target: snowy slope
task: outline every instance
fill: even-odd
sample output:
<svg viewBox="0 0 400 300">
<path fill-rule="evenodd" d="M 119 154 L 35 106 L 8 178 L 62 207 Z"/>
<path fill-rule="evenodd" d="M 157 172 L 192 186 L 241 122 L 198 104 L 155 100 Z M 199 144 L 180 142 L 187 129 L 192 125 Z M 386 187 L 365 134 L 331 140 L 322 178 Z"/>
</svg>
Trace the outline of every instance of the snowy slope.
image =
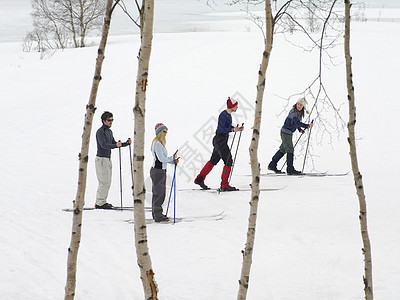
<svg viewBox="0 0 400 300">
<path fill-rule="evenodd" d="M 74 49 L 57 52 L 42 61 L 38 53 L 22 53 L 20 43 L 1 43 L 0 48 L 0 101 L 3 113 L 1 133 L 3 137 L 0 196 L 2 207 L 0 214 L 1 299 L 61 299 L 65 285 L 67 250 L 69 245 L 72 216 L 60 209 L 71 206 L 76 192 L 78 160 L 85 109 L 90 89 L 97 48 Z M 363 259 L 358 217 L 358 203 L 351 174 L 346 176 L 314 178 L 262 177 L 261 187 L 285 187 L 282 191 L 263 192 L 260 199 L 257 233 L 248 299 L 363 299 Z M 217 118 L 227 96 L 239 93 L 239 121 L 245 124 L 232 181 L 237 187 L 246 188 L 250 181 L 248 150 L 251 132 L 252 116 L 242 112 L 254 101 L 258 67 L 261 60 L 262 36 L 254 28 L 248 32 L 180 33 L 159 33 L 154 36 L 146 117 L 146 149 L 149 149 L 155 123 L 163 121 L 169 128 L 167 147 L 170 153 L 189 146 L 207 160 L 212 145 L 199 139 L 201 129 L 213 125 L 212 117 Z M 376 300 L 396 300 L 399 294 L 400 262 L 397 251 L 400 246 L 398 217 L 400 212 L 398 189 L 399 139 L 392 134 L 396 128 L 398 94 L 394 92 L 398 82 L 399 24 L 367 23 L 353 25 L 352 50 L 357 108 L 357 130 L 360 169 L 363 175 L 368 206 L 368 221 L 373 254 L 373 275 Z M 177 216 L 205 215 L 225 211 L 226 219 L 219 221 L 198 221 L 172 225 L 148 224 L 150 252 L 161 299 L 180 300 L 235 299 L 246 236 L 250 192 L 221 194 L 181 191 L 177 194 Z M 132 225 L 124 221 L 132 219 L 132 212 L 88 211 L 84 213 L 82 242 L 79 253 L 77 299 L 143 299 L 135 254 Z M 317 60 L 276 38 L 274 47 L 265 97 L 259 155 L 262 172 L 279 145 L 279 129 L 285 117 L 283 97 L 287 97 L 303 89 L 315 76 Z M 132 138 L 134 89 L 139 41 L 137 36 L 120 37 L 114 36 L 107 47 L 93 131 L 98 130 L 101 111 L 109 110 L 114 113 L 115 121 L 112 128 L 116 139 Z M 331 145 L 326 142 L 312 146 L 317 170 L 337 172 L 351 171 L 345 131 Z M 346 120 L 346 92 L 343 63 L 326 74 L 331 97 L 340 106 Z M 93 206 L 97 184 L 94 170 L 95 142 L 92 138 L 86 198 L 86 206 Z M 189 177 L 199 169 L 192 170 L 188 160 L 182 159 L 177 181 L 178 189 L 195 187 Z M 124 205 L 131 205 L 128 148 L 123 148 Z M 113 151 L 114 175 L 109 201 L 119 206 L 118 151 Z M 207 184 L 217 188 L 222 167 L 220 163 L 207 178 Z M 150 167 L 152 154 L 148 150 L 145 162 L 147 171 Z M 301 170 L 302 157 L 294 163 Z M 336 55 L 342 56 L 343 50 L 339 48 Z"/>
</svg>

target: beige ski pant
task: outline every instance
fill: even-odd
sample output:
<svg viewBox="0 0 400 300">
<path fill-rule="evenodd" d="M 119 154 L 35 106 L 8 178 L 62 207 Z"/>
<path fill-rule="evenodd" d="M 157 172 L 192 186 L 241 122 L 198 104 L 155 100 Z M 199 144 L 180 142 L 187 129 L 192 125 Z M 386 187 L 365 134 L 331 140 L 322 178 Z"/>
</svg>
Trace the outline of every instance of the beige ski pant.
<svg viewBox="0 0 400 300">
<path fill-rule="evenodd" d="M 96 173 L 98 181 L 98 187 L 96 197 L 96 203 L 97 205 L 101 205 L 106 204 L 109 191 L 111 185 L 112 173 L 112 163 L 110 158 L 102 157 L 97 157 L 96 155 L 95 161 L 95 165 Z"/>
</svg>

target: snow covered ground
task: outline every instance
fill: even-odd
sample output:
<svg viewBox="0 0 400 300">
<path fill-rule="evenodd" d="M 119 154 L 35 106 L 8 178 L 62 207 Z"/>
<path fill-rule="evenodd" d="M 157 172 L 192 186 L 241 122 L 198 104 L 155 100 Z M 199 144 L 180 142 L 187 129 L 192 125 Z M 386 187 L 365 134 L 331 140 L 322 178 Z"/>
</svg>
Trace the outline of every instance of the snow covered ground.
<svg viewBox="0 0 400 300">
<path fill-rule="evenodd" d="M 77 188 L 78 162 L 85 109 L 93 76 L 97 47 L 59 51 L 41 60 L 39 53 L 22 53 L 20 43 L 0 43 L 0 100 L 2 111 L 1 187 L 0 234 L 0 298 L 5 300 L 40 299 L 61 299 L 64 293 L 67 253 L 70 240 L 72 216 L 61 208 L 71 207 Z M 340 177 L 262 177 L 261 188 L 286 187 L 281 191 L 261 192 L 256 238 L 248 299 L 306 300 L 342 300 L 363 299 L 363 258 L 358 216 L 359 207 L 351 174 Z M 177 178 L 177 188 L 192 188 L 194 175 L 208 158 L 211 144 L 203 129 L 213 128 L 227 96 L 236 95 L 240 102 L 236 121 L 245 123 L 232 180 L 233 185 L 244 189 L 251 182 L 248 152 L 252 121 L 251 106 L 254 101 L 257 73 L 263 47 L 261 34 L 250 25 L 238 30 L 244 20 L 238 20 L 237 26 L 226 32 L 155 33 L 151 61 L 146 118 L 146 150 L 150 147 L 155 123 L 162 122 L 168 126 L 167 147 L 170 153 L 180 149 L 182 159 Z M 352 48 L 355 94 L 357 106 L 357 130 L 359 162 L 364 181 L 368 207 L 368 221 L 373 257 L 373 273 L 375 300 L 396 300 L 400 292 L 400 259 L 398 255 L 400 244 L 399 150 L 400 142 L 394 133 L 397 123 L 399 50 L 399 23 L 366 23 L 352 24 Z M 194 216 L 226 212 L 225 220 L 148 225 L 149 246 L 160 299 L 179 300 L 236 299 L 247 228 L 250 192 L 216 194 L 193 191 L 177 191 L 177 216 Z M 125 221 L 133 218 L 132 211 L 85 211 L 83 222 L 83 233 L 79 256 L 76 300 L 144 299 L 135 255 L 133 226 Z M 286 102 L 281 99 L 303 90 L 315 77 L 317 70 L 316 57 L 306 54 L 277 37 L 274 44 L 265 95 L 259 153 L 262 172 L 279 145 L 279 129 L 284 120 Z M 100 125 L 100 115 L 105 110 L 113 111 L 115 120 L 112 129 L 117 140 L 132 137 L 134 93 L 139 39 L 133 36 L 111 36 L 106 52 L 92 136 Z M 312 144 L 316 170 L 335 172 L 351 171 L 345 131 L 331 143 Z M 324 75 L 331 99 L 342 111 L 343 119 L 348 119 L 342 46 L 334 52 L 340 65 Z M 97 185 L 94 169 L 95 141 L 92 137 L 86 198 L 86 206 L 93 207 Z M 123 148 L 122 155 L 124 205 L 132 205 L 128 148 Z M 113 150 L 114 175 L 109 200 L 114 205 L 120 204 L 118 150 Z M 217 188 L 222 168 L 221 162 L 207 178 L 207 185 Z M 147 171 L 150 167 L 152 154 L 148 150 L 145 162 Z M 294 165 L 301 170 L 302 157 L 298 157 Z M 147 202 L 151 199 L 150 186 L 147 178 Z M 236 22 L 230 19 L 222 21 L 225 27 Z"/>
</svg>

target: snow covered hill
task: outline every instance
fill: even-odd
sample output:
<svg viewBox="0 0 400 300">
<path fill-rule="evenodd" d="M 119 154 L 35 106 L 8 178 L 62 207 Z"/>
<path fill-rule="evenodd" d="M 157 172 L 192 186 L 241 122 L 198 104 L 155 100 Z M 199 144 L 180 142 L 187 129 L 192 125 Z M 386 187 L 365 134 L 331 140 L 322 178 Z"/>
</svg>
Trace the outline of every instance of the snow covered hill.
<svg viewBox="0 0 400 300">
<path fill-rule="evenodd" d="M 0 263 L 1 300 L 62 299 L 65 285 L 67 250 L 70 240 L 72 216 L 61 208 L 71 207 L 77 189 L 78 163 L 84 115 L 94 69 L 97 47 L 59 51 L 41 60 L 39 53 L 23 53 L 19 43 L 0 43 L 0 65 L 2 124 L 0 211 Z M 358 219 L 358 201 L 351 174 L 340 177 L 262 177 L 261 187 L 286 187 L 281 191 L 262 192 L 259 207 L 258 223 L 248 299 L 311 300 L 350 300 L 363 298 L 363 267 L 362 244 Z M 182 160 L 177 177 L 178 188 L 193 188 L 193 175 L 208 158 L 211 144 L 201 133 L 202 128 L 212 127 L 228 96 L 235 95 L 239 98 L 238 122 L 244 122 L 245 126 L 231 184 L 241 188 L 248 187 L 250 171 L 248 153 L 252 121 L 251 106 L 254 101 L 257 73 L 263 47 L 261 34 L 253 28 L 249 30 L 223 32 L 157 33 L 154 38 L 150 72 L 146 118 L 146 150 L 150 147 L 155 123 L 162 122 L 168 126 L 167 148 L 171 154 L 177 149 L 199 154 L 204 161 Z M 400 199 L 398 191 L 400 143 L 397 137 L 398 73 L 400 44 L 398 38 L 400 24 L 368 23 L 354 23 L 352 33 L 352 50 L 357 111 L 357 128 L 359 160 L 367 198 L 369 227 L 373 256 L 373 273 L 375 300 L 396 300 L 400 291 L 399 225 Z M 150 252 L 161 299 L 177 300 L 236 299 L 244 245 L 246 237 L 250 192 L 216 194 L 181 190 L 176 196 L 177 216 L 207 215 L 225 211 L 226 219 L 172 224 L 148 224 Z M 76 300 L 142 299 L 142 288 L 135 256 L 133 226 L 126 221 L 134 217 L 130 211 L 86 211 L 84 215 L 82 241 L 79 254 Z M 264 102 L 259 155 L 262 172 L 279 145 L 279 129 L 286 115 L 284 98 L 304 89 L 315 76 L 317 59 L 276 38 L 274 46 Z M 115 120 L 112 129 L 116 138 L 123 140 L 133 136 L 133 119 L 134 89 L 139 41 L 137 36 L 112 36 L 107 47 L 92 136 L 100 125 L 100 115 L 105 110 L 113 111 Z M 330 143 L 312 144 L 315 168 L 321 171 L 340 172 L 351 171 L 346 140 L 347 133 L 343 132 Z M 325 74 L 331 97 L 347 121 L 347 109 L 344 67 L 340 64 Z M 93 206 L 97 184 L 94 169 L 95 141 L 92 137 L 86 198 L 86 206 Z M 132 205 L 128 148 L 123 148 L 123 205 Z M 118 151 L 113 151 L 114 175 L 109 201 L 119 206 Z M 207 185 L 218 187 L 222 166 L 220 162 L 207 179 Z M 150 167 L 152 154 L 148 150 L 145 162 L 147 171 Z M 337 61 L 343 62 L 343 48 L 336 49 Z M 302 158 L 297 157 L 294 165 L 301 170 Z M 148 178 L 147 202 L 152 198 Z"/>
</svg>

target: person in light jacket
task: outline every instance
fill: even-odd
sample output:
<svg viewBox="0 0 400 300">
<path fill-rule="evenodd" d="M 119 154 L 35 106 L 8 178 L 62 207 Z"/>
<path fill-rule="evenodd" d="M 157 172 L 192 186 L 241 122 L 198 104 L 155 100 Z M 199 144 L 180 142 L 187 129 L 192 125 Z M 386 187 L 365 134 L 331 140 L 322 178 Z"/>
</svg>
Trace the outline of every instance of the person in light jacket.
<svg viewBox="0 0 400 300">
<path fill-rule="evenodd" d="M 152 166 L 150 170 L 150 175 L 152 182 L 152 215 L 155 222 L 164 222 L 169 220 L 167 216 L 163 214 L 162 206 L 164 202 L 166 193 L 166 171 L 168 163 L 173 164 L 178 164 L 179 162 L 176 152 L 173 156 L 168 156 L 167 149 L 165 148 L 166 144 L 166 136 L 169 129 L 162 123 L 157 123 L 155 126 L 155 133 L 156 135 L 152 142 L 151 147 L 153 158 L 153 162 Z"/>
</svg>

